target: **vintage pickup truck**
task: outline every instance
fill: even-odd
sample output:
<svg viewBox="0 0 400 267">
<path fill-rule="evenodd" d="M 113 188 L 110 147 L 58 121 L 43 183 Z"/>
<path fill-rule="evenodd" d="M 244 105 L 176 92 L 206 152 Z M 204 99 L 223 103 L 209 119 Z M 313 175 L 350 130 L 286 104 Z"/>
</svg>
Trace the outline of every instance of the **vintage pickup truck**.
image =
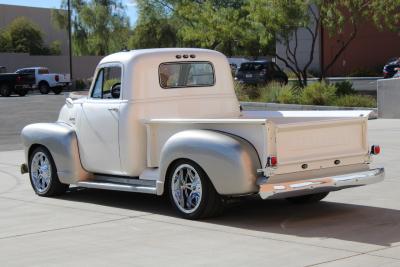
<svg viewBox="0 0 400 267">
<path fill-rule="evenodd" d="M 318 112 L 241 112 L 235 93 L 229 64 L 225 56 L 219 52 L 202 49 L 171 49 L 140 50 L 116 53 L 106 57 L 99 63 L 88 96 L 76 99 L 67 98 L 57 122 L 32 124 L 25 127 L 22 132 L 22 139 L 25 147 L 26 161 L 21 167 L 22 173 L 29 172 L 34 191 L 41 196 L 51 196 L 65 193 L 70 184 L 81 187 L 145 193 L 159 195 L 167 194 L 176 210 L 185 218 L 195 219 L 218 215 L 228 199 L 259 194 L 262 199 L 284 198 L 296 203 L 306 203 L 320 201 L 331 191 L 370 184 L 384 179 L 384 168 L 370 169 L 371 156 L 380 152 L 379 145 L 369 146 L 367 140 L 367 112 L 359 111 Z"/>
</svg>

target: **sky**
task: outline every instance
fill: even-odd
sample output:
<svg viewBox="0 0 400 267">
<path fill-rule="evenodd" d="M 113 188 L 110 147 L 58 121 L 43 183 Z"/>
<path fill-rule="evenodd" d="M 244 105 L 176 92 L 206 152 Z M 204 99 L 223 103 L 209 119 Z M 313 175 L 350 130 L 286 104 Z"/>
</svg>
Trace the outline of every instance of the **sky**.
<svg viewBox="0 0 400 267">
<path fill-rule="evenodd" d="M 23 6 L 43 7 L 46 8 L 59 8 L 60 6 L 61 0 L 0 0 L 0 4 L 18 5 Z M 127 14 L 130 20 L 132 26 L 136 21 L 137 17 L 137 10 L 134 1 L 128 0 L 122 0 L 123 4 L 127 5 Z"/>
</svg>

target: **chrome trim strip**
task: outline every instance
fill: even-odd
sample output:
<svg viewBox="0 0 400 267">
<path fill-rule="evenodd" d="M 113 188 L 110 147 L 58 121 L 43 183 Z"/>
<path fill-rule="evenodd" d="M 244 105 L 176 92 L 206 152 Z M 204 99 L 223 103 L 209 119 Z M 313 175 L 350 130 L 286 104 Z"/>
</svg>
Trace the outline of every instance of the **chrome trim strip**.
<svg viewBox="0 0 400 267">
<path fill-rule="evenodd" d="M 75 184 L 78 186 L 87 188 L 102 189 L 119 191 L 143 193 L 154 194 L 158 193 L 157 192 L 156 187 L 146 186 L 135 185 L 125 184 L 116 183 L 104 182 L 96 182 L 82 181 L 84 182 L 79 182 Z"/>
<path fill-rule="evenodd" d="M 262 199 L 275 198 L 273 199 L 282 198 L 288 198 L 286 197 L 305 195 L 320 192 L 324 192 L 335 191 L 350 187 L 361 186 L 379 182 L 383 180 L 385 175 L 384 167 L 370 170 L 346 174 L 342 175 L 304 180 L 299 180 L 290 182 L 271 184 L 267 181 L 260 185 L 259 195 L 260 195 Z"/>
</svg>

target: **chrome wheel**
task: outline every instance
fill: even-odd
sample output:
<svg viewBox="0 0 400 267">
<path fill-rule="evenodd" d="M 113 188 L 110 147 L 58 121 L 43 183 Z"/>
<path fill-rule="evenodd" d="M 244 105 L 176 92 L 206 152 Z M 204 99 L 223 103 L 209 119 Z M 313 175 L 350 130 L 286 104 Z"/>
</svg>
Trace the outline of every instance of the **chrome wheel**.
<svg viewBox="0 0 400 267">
<path fill-rule="evenodd" d="M 182 164 L 177 167 L 174 172 L 172 177 L 171 186 L 172 197 L 175 204 L 183 213 L 189 214 L 194 212 L 200 205 L 202 198 L 202 183 L 199 175 L 195 168 L 188 164 Z"/>
<path fill-rule="evenodd" d="M 45 153 L 41 152 L 37 152 L 33 157 L 32 159 L 30 168 L 31 176 L 32 183 L 35 189 L 38 193 L 42 193 L 46 192 L 49 188 L 51 181 L 51 175 L 52 171 L 51 168 L 51 164 L 48 157 L 47 157 Z"/>
</svg>

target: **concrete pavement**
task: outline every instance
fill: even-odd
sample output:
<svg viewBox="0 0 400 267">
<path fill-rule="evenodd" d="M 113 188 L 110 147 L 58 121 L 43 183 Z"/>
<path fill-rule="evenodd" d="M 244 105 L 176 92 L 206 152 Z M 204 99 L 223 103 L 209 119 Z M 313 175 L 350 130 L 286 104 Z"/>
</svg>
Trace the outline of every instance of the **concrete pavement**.
<svg viewBox="0 0 400 267">
<path fill-rule="evenodd" d="M 322 203 L 305 206 L 292 205 L 284 201 L 269 201 L 251 200 L 231 205 L 221 217 L 202 221 L 190 221 L 177 218 L 166 199 L 148 195 L 87 189 L 72 188 L 66 195 L 58 198 L 42 198 L 35 195 L 30 187 L 28 175 L 19 175 L 19 165 L 23 160 L 23 152 L 18 149 L 18 143 L 6 147 L 7 137 L 0 135 L 3 145 L 0 149 L 14 149 L 0 152 L 0 266 L 7 266 L 206 266 L 400 266 L 400 166 L 398 162 L 400 147 L 400 120 L 369 120 L 369 143 L 381 144 L 382 154 L 375 159 L 375 166 L 384 165 L 387 172 L 386 180 L 379 184 L 331 193 Z M 4 117 L 0 117 L 0 133 L 6 132 L 2 125 L 14 126 Z M 28 96 L 24 101 L 43 101 Z M 60 97 L 53 96 L 61 103 Z M 0 102 L 1 111 L 4 103 Z"/>
</svg>

